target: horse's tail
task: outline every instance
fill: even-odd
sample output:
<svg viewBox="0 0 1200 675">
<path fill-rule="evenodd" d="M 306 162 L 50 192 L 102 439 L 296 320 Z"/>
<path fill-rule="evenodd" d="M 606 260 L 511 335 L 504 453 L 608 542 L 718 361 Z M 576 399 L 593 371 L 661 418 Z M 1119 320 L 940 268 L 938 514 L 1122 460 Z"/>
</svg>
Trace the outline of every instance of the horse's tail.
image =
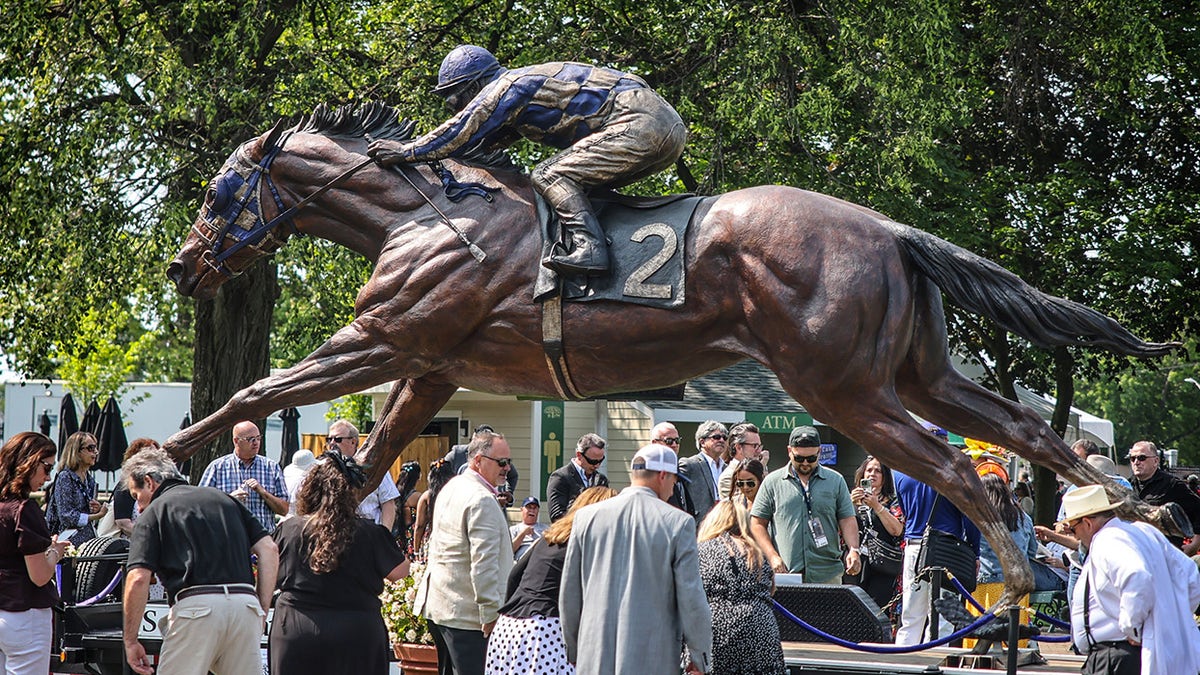
<svg viewBox="0 0 1200 675">
<path fill-rule="evenodd" d="M 1152 343 L 1141 340 L 1113 319 L 1085 305 L 1041 292 L 998 264 L 921 230 L 885 220 L 882 224 L 895 235 L 917 268 L 934 282 L 953 303 L 970 312 L 987 317 L 1006 329 L 1042 347 L 1066 345 L 1102 346 L 1119 353 L 1143 358 L 1161 356 L 1178 347 L 1180 343 Z"/>
</svg>

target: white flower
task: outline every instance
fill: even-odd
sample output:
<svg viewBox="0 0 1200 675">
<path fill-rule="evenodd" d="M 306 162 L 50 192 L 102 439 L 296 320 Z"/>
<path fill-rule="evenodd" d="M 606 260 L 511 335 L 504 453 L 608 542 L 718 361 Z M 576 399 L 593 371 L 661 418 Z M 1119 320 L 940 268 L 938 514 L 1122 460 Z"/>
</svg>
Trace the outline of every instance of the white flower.
<svg viewBox="0 0 1200 675">
<path fill-rule="evenodd" d="M 409 629 L 405 635 L 406 642 L 415 642 L 417 639 L 417 632 L 413 629 Z"/>
</svg>

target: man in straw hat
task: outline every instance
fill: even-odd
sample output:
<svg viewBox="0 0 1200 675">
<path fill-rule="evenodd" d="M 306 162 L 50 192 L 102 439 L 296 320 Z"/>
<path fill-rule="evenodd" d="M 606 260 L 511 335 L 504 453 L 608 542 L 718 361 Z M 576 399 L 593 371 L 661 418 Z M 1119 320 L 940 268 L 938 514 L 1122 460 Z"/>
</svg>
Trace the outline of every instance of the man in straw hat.
<svg viewBox="0 0 1200 675">
<path fill-rule="evenodd" d="M 1091 485 L 1074 490 L 1063 498 L 1067 529 L 1088 549 L 1088 556 L 1075 588 L 1072 606 L 1072 629 L 1075 646 L 1086 656 L 1083 674 L 1146 675 L 1200 672 L 1200 634 L 1192 617 L 1193 610 L 1200 602 L 1200 570 L 1194 562 L 1169 543 L 1157 529 L 1145 523 L 1123 521 L 1115 516 L 1118 503 L 1110 502 L 1103 486 Z"/>
</svg>

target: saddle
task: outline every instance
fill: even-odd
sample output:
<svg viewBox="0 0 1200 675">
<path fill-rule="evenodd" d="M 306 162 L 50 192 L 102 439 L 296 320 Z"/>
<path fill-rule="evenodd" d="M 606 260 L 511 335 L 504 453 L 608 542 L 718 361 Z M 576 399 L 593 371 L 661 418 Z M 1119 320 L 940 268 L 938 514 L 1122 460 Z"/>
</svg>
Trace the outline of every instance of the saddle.
<svg viewBox="0 0 1200 675">
<path fill-rule="evenodd" d="M 654 197 L 629 197 L 609 190 L 588 195 L 600 223 L 610 241 L 611 270 L 608 276 L 563 275 L 540 265 L 533 292 L 533 300 L 538 303 L 557 297 L 564 301 L 583 302 L 601 300 L 625 302 L 661 308 L 677 308 L 684 303 L 684 292 L 687 231 L 700 204 L 713 199 L 689 194 Z M 539 227 L 542 234 L 542 259 L 548 256 L 555 243 L 563 241 L 563 233 L 557 214 L 538 194 L 536 198 Z"/>
</svg>

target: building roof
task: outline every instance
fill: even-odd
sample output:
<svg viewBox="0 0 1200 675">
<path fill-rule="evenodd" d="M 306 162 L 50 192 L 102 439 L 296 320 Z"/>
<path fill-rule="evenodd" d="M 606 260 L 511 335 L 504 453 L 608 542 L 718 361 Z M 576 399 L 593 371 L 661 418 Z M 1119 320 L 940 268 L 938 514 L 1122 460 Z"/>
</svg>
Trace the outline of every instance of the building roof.
<svg viewBox="0 0 1200 675">
<path fill-rule="evenodd" d="M 658 400 L 645 400 L 645 404 L 655 408 L 695 410 L 752 410 L 802 413 L 807 411 L 784 391 L 774 373 L 756 361 L 749 359 L 689 381 L 682 401 Z"/>
</svg>

